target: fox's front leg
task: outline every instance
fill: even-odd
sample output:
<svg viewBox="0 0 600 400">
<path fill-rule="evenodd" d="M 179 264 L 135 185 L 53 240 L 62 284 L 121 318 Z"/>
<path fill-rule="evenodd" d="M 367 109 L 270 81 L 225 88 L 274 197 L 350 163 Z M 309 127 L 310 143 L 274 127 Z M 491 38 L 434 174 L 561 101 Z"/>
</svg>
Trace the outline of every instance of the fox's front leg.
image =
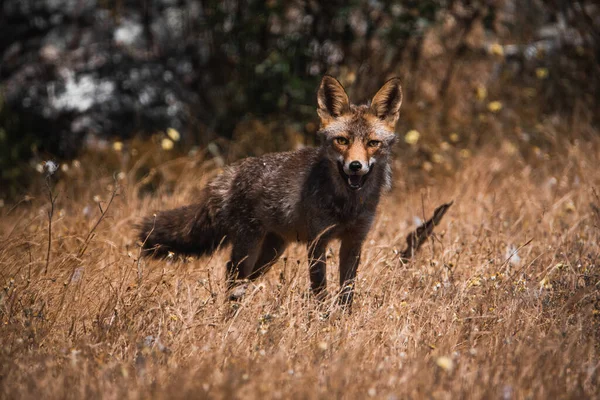
<svg viewBox="0 0 600 400">
<path fill-rule="evenodd" d="M 327 287 L 326 276 L 326 248 L 327 242 L 321 238 L 322 239 L 316 239 L 310 243 L 309 242 L 308 249 L 309 273 L 311 284 L 311 289 L 316 298 L 323 301 L 327 296 L 326 285 Z"/>
<path fill-rule="evenodd" d="M 353 300 L 355 281 L 358 267 L 360 262 L 361 250 L 364 237 L 355 237 L 348 235 L 342 238 L 340 250 L 340 263 L 339 267 L 340 277 L 340 295 L 339 302 L 342 306 L 351 307 Z"/>
</svg>

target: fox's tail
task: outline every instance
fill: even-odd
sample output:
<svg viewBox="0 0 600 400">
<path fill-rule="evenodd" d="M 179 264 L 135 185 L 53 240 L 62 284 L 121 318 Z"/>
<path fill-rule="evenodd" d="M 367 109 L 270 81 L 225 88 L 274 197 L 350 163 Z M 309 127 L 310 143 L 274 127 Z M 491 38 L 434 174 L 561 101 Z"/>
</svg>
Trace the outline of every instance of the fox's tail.
<svg viewBox="0 0 600 400">
<path fill-rule="evenodd" d="M 224 225 L 219 223 L 217 214 L 211 212 L 208 193 L 205 189 L 201 201 L 187 206 L 161 212 L 143 219 L 137 226 L 139 239 L 143 244 L 144 254 L 159 257 L 165 256 L 170 252 L 181 254 L 198 256 L 212 253 L 216 248 L 225 243 L 227 239 Z"/>
</svg>

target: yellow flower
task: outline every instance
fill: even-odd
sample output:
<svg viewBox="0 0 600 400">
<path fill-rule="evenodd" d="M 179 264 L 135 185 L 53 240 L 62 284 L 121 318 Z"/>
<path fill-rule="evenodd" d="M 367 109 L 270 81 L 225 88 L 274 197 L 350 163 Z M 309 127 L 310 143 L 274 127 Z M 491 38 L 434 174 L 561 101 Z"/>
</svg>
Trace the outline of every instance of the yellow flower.
<svg viewBox="0 0 600 400">
<path fill-rule="evenodd" d="M 536 68 L 535 72 L 538 79 L 542 80 L 547 78 L 549 74 L 549 72 L 547 68 Z"/>
<path fill-rule="evenodd" d="M 161 146 L 163 149 L 164 150 L 168 151 L 174 148 L 174 142 L 168 138 L 164 138 L 161 142 Z"/>
<path fill-rule="evenodd" d="M 478 100 L 482 101 L 486 99 L 487 97 L 487 90 L 485 86 L 479 85 L 476 89 L 476 96 Z"/>
<path fill-rule="evenodd" d="M 544 289 L 549 290 L 553 288 L 553 286 L 548 277 L 548 275 L 541 280 L 539 284 L 540 290 Z"/>
<path fill-rule="evenodd" d="M 420 137 L 420 133 L 416 130 L 413 129 L 413 130 L 408 131 L 404 138 L 406 143 L 410 144 L 411 145 L 415 145 L 418 141 Z"/>
<path fill-rule="evenodd" d="M 495 113 L 500 111 L 503 107 L 502 103 L 499 101 L 493 101 L 489 103 L 487 107 L 490 112 L 494 112 Z"/>
<path fill-rule="evenodd" d="M 460 136 L 456 133 L 455 132 L 450 134 L 449 138 L 451 142 L 456 143 L 460 140 Z"/>
<path fill-rule="evenodd" d="M 113 149 L 116 151 L 122 151 L 123 147 L 123 143 L 119 141 L 117 141 L 113 143 Z"/>
<path fill-rule="evenodd" d="M 168 128 L 167 130 L 167 134 L 170 139 L 175 142 L 179 141 L 181 137 L 179 132 L 176 129 L 172 128 Z"/>
<path fill-rule="evenodd" d="M 504 51 L 503 46 L 497 43 L 493 44 L 489 47 L 489 52 L 494 55 L 499 56 L 504 56 Z"/>
<path fill-rule="evenodd" d="M 447 372 L 451 372 L 454 368 L 454 364 L 453 360 L 449 357 L 445 356 L 441 356 L 436 359 L 436 364 L 442 369 Z"/>
<path fill-rule="evenodd" d="M 481 286 L 481 279 L 477 277 L 472 277 L 468 282 L 467 287 L 472 287 Z"/>
</svg>

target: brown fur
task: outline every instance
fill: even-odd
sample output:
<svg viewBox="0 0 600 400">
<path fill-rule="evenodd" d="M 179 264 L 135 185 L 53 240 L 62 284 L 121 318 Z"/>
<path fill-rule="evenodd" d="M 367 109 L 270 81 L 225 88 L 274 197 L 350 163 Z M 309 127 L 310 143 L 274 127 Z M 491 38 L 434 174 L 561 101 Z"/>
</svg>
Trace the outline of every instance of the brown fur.
<svg viewBox="0 0 600 400">
<path fill-rule="evenodd" d="M 308 244 L 311 287 L 318 298 L 324 296 L 326 287 L 326 246 L 333 239 L 341 239 L 340 266 L 341 304 L 350 305 L 362 244 L 371 226 L 382 190 L 389 186 L 391 170 L 389 164 L 390 148 L 395 139 L 393 126 L 397 120 L 402 97 L 398 79 L 389 80 L 374 98 L 371 106 L 352 106 L 343 88 L 334 78 L 325 75 L 318 92 L 318 111 L 321 121 L 322 147 L 308 148 L 292 152 L 274 153 L 256 158 L 248 158 L 230 166 L 204 189 L 202 198 L 194 204 L 147 217 L 139 226 L 139 237 L 146 249 L 153 249 L 155 255 L 164 255 L 169 251 L 195 255 L 211 253 L 222 241 L 233 243 L 231 258 L 227 265 L 230 288 L 240 279 L 256 279 L 268 270 L 283 252 L 289 242 L 300 241 Z M 361 163 L 361 170 L 350 170 L 352 161 Z M 351 183 L 360 187 L 352 189 Z"/>
</svg>

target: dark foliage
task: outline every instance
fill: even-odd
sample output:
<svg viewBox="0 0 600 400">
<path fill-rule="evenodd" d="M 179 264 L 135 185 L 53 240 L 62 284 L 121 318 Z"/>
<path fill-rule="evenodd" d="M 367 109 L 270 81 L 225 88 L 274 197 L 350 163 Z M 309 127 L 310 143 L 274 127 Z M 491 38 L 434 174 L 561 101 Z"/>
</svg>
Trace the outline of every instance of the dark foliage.
<svg viewBox="0 0 600 400">
<path fill-rule="evenodd" d="M 148 0 L 109 2 L 90 0 L 5 0 L 0 8 L 0 165 L 3 183 L 23 179 L 16 163 L 30 158 L 32 153 L 45 152 L 61 157 L 75 156 L 89 137 L 129 138 L 138 134 L 147 135 L 172 127 L 181 132 L 185 143 L 205 145 L 216 137 L 231 138 L 240 122 L 248 118 L 304 124 L 314 118 L 315 92 L 320 75 L 330 72 L 349 87 L 352 97 L 363 100 L 391 75 L 402 75 L 407 96 L 414 105 L 421 99 L 418 86 L 428 65 L 422 61 L 425 37 L 440 26 L 449 27 L 442 54 L 448 68 L 440 74 L 438 96 L 443 102 L 458 66 L 482 57 L 490 43 L 504 40 L 523 44 L 507 48 L 506 59 L 511 70 L 522 72 L 544 66 L 556 77 L 543 87 L 545 113 L 597 104 L 600 49 L 598 34 L 600 11 L 593 1 L 534 3 L 461 1 L 405 0 L 388 2 L 357 0 L 353 2 Z M 483 26 L 486 40 L 476 47 L 466 40 L 476 26 Z M 530 75 L 520 73 L 513 83 L 526 85 Z"/>
</svg>

